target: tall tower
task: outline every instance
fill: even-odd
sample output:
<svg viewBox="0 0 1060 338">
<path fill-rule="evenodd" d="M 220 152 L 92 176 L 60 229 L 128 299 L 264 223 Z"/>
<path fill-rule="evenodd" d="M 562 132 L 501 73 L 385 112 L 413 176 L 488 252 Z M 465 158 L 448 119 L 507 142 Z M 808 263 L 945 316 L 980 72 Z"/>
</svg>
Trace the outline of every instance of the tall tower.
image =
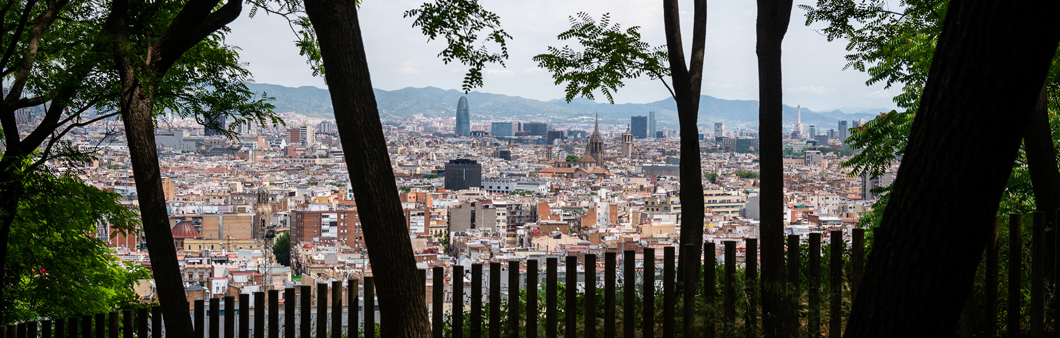
<svg viewBox="0 0 1060 338">
<path fill-rule="evenodd" d="M 795 126 L 795 130 L 800 138 L 802 137 L 803 133 L 803 125 L 801 121 L 801 106 L 800 104 L 797 108 L 797 122 Z"/>
<path fill-rule="evenodd" d="M 465 137 L 470 135 L 470 119 L 468 102 L 466 96 L 461 96 L 458 102 L 456 113 L 456 120 L 455 133 L 457 137 L 465 136 Z"/>
<path fill-rule="evenodd" d="M 271 207 L 269 199 L 269 190 L 265 187 L 260 187 L 257 192 L 257 199 L 254 206 L 255 212 L 252 229 L 252 237 L 257 239 L 266 237 L 265 236 L 268 225 L 271 212 Z"/>
<path fill-rule="evenodd" d="M 599 132 L 599 119 L 597 114 L 594 131 L 589 140 L 585 153 L 592 156 L 596 161 L 598 167 L 603 167 L 604 163 L 604 141 Z"/>
<path fill-rule="evenodd" d="M 648 138 L 656 138 L 657 136 L 656 114 L 653 110 L 649 112 L 648 127 Z"/>
<path fill-rule="evenodd" d="M 627 127 L 627 131 L 621 134 L 621 147 L 622 157 L 627 158 L 631 158 L 632 154 L 633 142 L 633 135 Z"/>
</svg>

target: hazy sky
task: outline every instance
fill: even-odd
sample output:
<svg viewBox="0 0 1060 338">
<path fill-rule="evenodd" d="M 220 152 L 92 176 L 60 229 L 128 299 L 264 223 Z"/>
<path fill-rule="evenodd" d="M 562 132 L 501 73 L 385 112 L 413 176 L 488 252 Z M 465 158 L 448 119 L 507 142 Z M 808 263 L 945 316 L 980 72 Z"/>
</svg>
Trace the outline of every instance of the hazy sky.
<svg viewBox="0 0 1060 338">
<path fill-rule="evenodd" d="M 549 0 L 514 1 L 500 0 L 482 0 L 482 5 L 500 16 L 504 28 L 513 38 L 508 44 L 510 56 L 506 68 L 491 64 L 485 71 L 485 86 L 478 91 L 546 100 L 563 98 L 563 87 L 555 85 L 551 76 L 532 61 L 533 56 L 547 51 L 547 46 L 562 46 L 572 41 L 557 41 L 556 34 L 569 28 L 568 17 L 582 11 L 598 19 L 603 13 L 611 13 L 612 21 L 627 26 L 641 26 L 641 34 L 652 46 L 665 44 L 661 1 Z M 805 12 L 796 6 L 783 44 L 784 82 L 784 103 L 791 105 L 800 105 L 815 110 L 827 110 L 846 107 L 869 108 L 894 108 L 891 98 L 900 90 L 897 86 L 885 90 L 882 85 L 865 86 L 866 75 L 853 69 L 844 71 L 845 41 L 829 42 L 812 27 L 805 26 Z M 444 47 L 444 41 L 427 41 L 418 28 L 411 27 L 413 19 L 401 17 L 404 11 L 418 6 L 425 0 L 364 0 L 359 15 L 374 87 L 385 90 L 432 86 L 447 89 L 459 89 L 466 68 L 459 64 L 445 64 L 436 56 Z M 728 1 L 708 2 L 708 25 L 703 94 L 725 99 L 757 100 L 757 58 L 755 54 L 756 3 L 750 0 Z M 294 46 L 294 36 L 282 18 L 260 14 L 252 19 L 245 14 L 234 22 L 227 43 L 243 48 L 240 55 L 254 75 L 256 82 L 294 86 L 314 86 L 326 88 L 321 78 L 314 78 L 305 61 Z M 658 80 L 650 81 L 646 77 L 628 82 L 615 96 L 616 103 L 657 101 L 668 97 L 669 93 Z M 682 1 L 682 29 L 687 55 L 692 24 L 691 1 Z M 806 0 L 795 3 L 812 4 Z"/>
</svg>

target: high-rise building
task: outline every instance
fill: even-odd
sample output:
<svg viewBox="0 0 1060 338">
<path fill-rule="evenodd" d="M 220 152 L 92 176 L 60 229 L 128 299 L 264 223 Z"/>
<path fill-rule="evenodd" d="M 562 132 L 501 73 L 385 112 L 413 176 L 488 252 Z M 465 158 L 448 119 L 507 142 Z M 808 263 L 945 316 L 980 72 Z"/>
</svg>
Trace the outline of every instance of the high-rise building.
<svg viewBox="0 0 1060 338">
<path fill-rule="evenodd" d="M 470 136 L 470 119 L 468 102 L 466 96 L 461 96 L 458 102 L 456 113 L 456 120 L 455 133 L 457 137 L 465 137 Z"/>
<path fill-rule="evenodd" d="M 303 138 L 302 140 L 302 144 L 307 146 L 311 146 L 315 145 L 315 129 L 313 125 L 306 124 L 299 128 L 301 134 Z"/>
<path fill-rule="evenodd" d="M 649 112 L 648 125 L 648 135 L 651 135 L 651 137 L 658 138 L 657 131 L 658 131 L 656 123 L 656 114 L 653 110 Z"/>
<path fill-rule="evenodd" d="M 295 210 L 291 212 L 292 223 L 291 232 L 291 239 L 292 245 L 311 242 L 316 238 L 323 240 L 332 240 L 342 243 L 358 251 L 366 249 L 361 228 L 361 221 L 356 208 L 348 209 L 324 210 Z"/>
<path fill-rule="evenodd" d="M 317 125 L 317 131 L 321 133 L 333 135 L 337 133 L 337 127 L 336 123 L 329 121 L 323 121 Z"/>
<path fill-rule="evenodd" d="M 552 145 L 553 145 L 555 140 L 562 140 L 566 137 L 564 137 L 565 132 L 563 131 L 555 130 L 551 130 L 547 132 L 547 144 Z"/>
<path fill-rule="evenodd" d="M 838 122 L 838 133 L 837 135 L 840 140 L 845 142 L 845 141 L 849 136 L 849 131 L 848 122 L 844 119 L 840 119 Z"/>
<path fill-rule="evenodd" d="M 644 139 L 648 137 L 648 117 L 640 115 L 636 115 L 631 117 L 631 131 L 635 139 Z"/>
<path fill-rule="evenodd" d="M 222 113 L 217 115 L 207 116 L 207 121 L 204 127 L 204 136 L 210 136 L 223 135 L 223 132 L 226 127 L 226 118 Z"/>
<path fill-rule="evenodd" d="M 455 159 L 449 161 L 445 166 L 445 172 L 444 185 L 447 190 L 463 190 L 472 187 L 481 187 L 482 168 L 480 164 L 473 160 L 467 159 Z"/>
<path fill-rule="evenodd" d="M 716 122 L 714 125 L 714 136 L 716 140 L 719 140 L 724 137 L 724 123 L 722 122 Z"/>
<path fill-rule="evenodd" d="M 816 125 L 809 125 L 808 130 L 808 138 L 813 139 L 817 134 L 817 130 L 815 126 Z"/>
<path fill-rule="evenodd" d="M 532 136 L 546 136 L 549 131 L 549 124 L 542 122 L 528 122 L 523 124 L 523 130 L 527 132 L 527 135 Z"/>
<path fill-rule="evenodd" d="M 797 138 L 802 138 L 804 130 L 803 125 L 801 121 L 801 106 L 800 104 L 797 108 L 797 121 L 794 128 L 795 136 Z"/>
<path fill-rule="evenodd" d="M 492 122 L 491 127 L 491 135 L 494 137 L 509 137 L 514 135 L 513 122 Z"/>
</svg>

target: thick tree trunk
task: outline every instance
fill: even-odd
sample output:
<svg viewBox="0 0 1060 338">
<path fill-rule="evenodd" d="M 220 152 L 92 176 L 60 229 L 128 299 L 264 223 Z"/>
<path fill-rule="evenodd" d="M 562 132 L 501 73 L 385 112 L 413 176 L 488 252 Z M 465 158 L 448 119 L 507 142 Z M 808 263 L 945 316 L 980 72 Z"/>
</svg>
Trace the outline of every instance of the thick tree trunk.
<svg viewBox="0 0 1060 338">
<path fill-rule="evenodd" d="M 316 31 L 325 69 L 325 77 L 329 86 L 337 123 L 354 194 L 362 223 L 365 243 L 369 253 L 380 305 L 381 335 L 385 337 L 429 337 L 431 333 L 425 302 L 425 295 L 417 279 L 414 254 L 402 211 L 373 90 L 357 15 L 356 3 L 349 1 L 320 0 L 305 0 L 306 13 Z"/>
<path fill-rule="evenodd" d="M 136 187 L 143 228 L 159 299 L 163 310 L 164 322 L 167 336 L 176 337 L 190 337 L 192 333 L 192 325 L 179 267 L 168 217 L 160 172 L 154 133 L 152 110 L 154 101 L 133 78 L 124 78 L 121 102 L 121 109 Z"/>
<path fill-rule="evenodd" d="M 951 1 L 934 57 L 918 115 L 913 125 L 906 153 L 880 227 L 875 232 L 875 242 L 847 326 L 846 337 L 935 337 L 952 335 L 964 302 L 970 292 L 975 272 L 990 234 L 1000 197 L 1010 173 L 1019 145 L 1057 46 L 1060 30 L 1055 19 L 1060 13 L 1060 2 L 1045 2 L 1022 6 L 995 0 Z"/>
<path fill-rule="evenodd" d="M 760 232 L 762 267 L 761 274 L 763 321 L 764 337 L 787 337 L 795 324 L 787 313 L 784 252 L 783 177 L 782 113 L 783 107 L 781 52 L 781 44 L 789 24 L 792 0 L 758 0 L 757 35 L 756 51 L 758 56 L 759 86 L 759 139 L 761 215 Z"/>
<path fill-rule="evenodd" d="M 1060 207 L 1060 168 L 1058 168 L 1056 149 L 1054 147 L 1048 115 L 1048 94 L 1047 87 L 1043 86 L 1024 136 L 1024 144 L 1029 174 L 1031 179 L 1037 210 L 1046 213 L 1046 231 L 1050 233 L 1045 236 L 1046 252 L 1053 252 L 1056 244 L 1055 236 L 1056 226 L 1056 212 Z M 1056 263 L 1054 255 L 1046 255 L 1046 271 L 1054 271 L 1053 267 Z"/>
<path fill-rule="evenodd" d="M 12 164 L 9 156 L 5 156 L 4 160 L 0 160 L 0 167 L 3 172 L 0 172 L 0 201 L 0 245 L 4 245 L 0 250 L 0 284 L 0 325 L 8 324 L 6 316 L 8 309 L 9 302 L 4 297 L 4 291 L 9 283 L 9 278 L 14 277 L 8 275 L 7 262 L 7 245 L 14 218 L 17 213 L 17 209 L 22 192 L 21 181 L 17 181 L 13 179 L 12 174 L 7 170 L 13 170 L 14 166 Z"/>
</svg>

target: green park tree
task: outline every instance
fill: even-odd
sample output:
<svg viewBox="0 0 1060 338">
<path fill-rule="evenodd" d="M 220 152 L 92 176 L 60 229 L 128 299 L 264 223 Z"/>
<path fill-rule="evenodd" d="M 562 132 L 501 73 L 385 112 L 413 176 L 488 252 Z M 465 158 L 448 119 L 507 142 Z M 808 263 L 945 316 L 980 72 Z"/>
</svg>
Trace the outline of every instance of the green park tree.
<svg viewBox="0 0 1060 338">
<path fill-rule="evenodd" d="M 273 245 L 273 253 L 278 263 L 284 266 L 290 266 L 291 249 L 290 236 L 290 232 L 284 232 L 284 233 L 276 237 L 275 241 Z"/>
</svg>

